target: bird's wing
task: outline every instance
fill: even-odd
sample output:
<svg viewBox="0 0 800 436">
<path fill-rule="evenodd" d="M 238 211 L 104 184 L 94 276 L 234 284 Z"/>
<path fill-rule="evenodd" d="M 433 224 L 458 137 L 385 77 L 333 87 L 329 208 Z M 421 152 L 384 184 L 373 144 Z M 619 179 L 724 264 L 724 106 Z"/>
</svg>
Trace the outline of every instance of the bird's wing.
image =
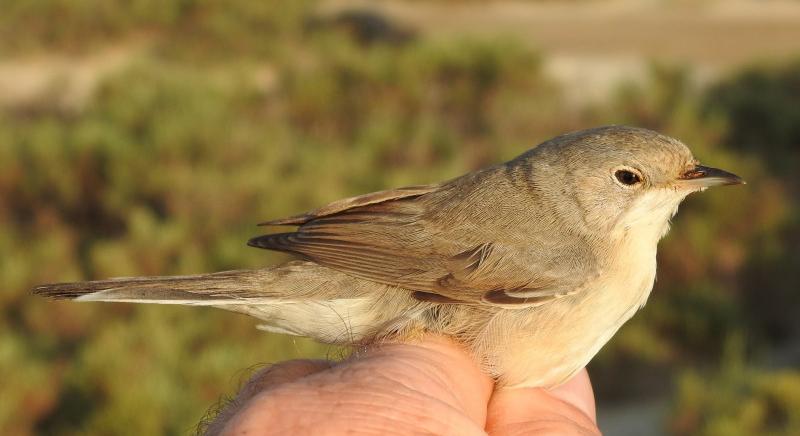
<svg viewBox="0 0 800 436">
<path fill-rule="evenodd" d="M 316 218 L 328 216 L 351 209 L 392 200 L 417 197 L 424 194 L 437 190 L 440 185 L 434 184 L 428 185 L 418 185 L 388 190 L 380 191 L 353 197 L 342 199 L 331 203 L 316 210 L 286 218 L 268 221 L 259 223 L 260 226 L 275 225 L 302 225 Z"/>
<path fill-rule="evenodd" d="M 450 195 L 443 186 L 429 185 L 380 192 L 339 201 L 310 213 L 267 223 L 272 225 L 293 224 L 301 225 L 296 231 L 266 235 L 251 239 L 248 245 L 296 254 L 353 276 L 414 291 L 417 299 L 438 302 L 482 303 L 523 307 L 542 304 L 553 299 L 579 291 L 588 278 L 596 273 L 588 255 L 576 252 L 573 243 L 570 251 L 554 250 L 550 247 L 525 246 L 519 237 L 505 237 L 515 229 L 503 226 L 502 234 L 481 230 L 483 226 L 461 221 L 458 226 L 440 219 L 430 219 L 430 209 L 436 207 L 437 202 L 427 201 L 425 196 Z M 455 231 L 453 227 L 467 227 L 468 231 Z M 452 201 L 459 201 L 461 195 Z"/>
</svg>

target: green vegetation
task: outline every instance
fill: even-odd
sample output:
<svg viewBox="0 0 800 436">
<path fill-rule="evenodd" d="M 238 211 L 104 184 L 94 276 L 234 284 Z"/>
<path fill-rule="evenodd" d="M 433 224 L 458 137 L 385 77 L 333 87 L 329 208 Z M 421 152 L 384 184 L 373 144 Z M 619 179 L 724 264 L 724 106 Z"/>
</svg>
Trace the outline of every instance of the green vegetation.
<svg viewBox="0 0 800 436">
<path fill-rule="evenodd" d="M 723 365 L 719 372 L 709 379 L 703 377 L 695 371 L 689 370 L 679 378 L 672 429 L 676 434 L 719 435 L 787 435 L 800 433 L 800 416 L 797 412 L 800 407 L 800 374 L 796 371 L 766 371 L 748 367 L 743 360 L 740 339 L 733 338 L 728 342 Z"/>
<path fill-rule="evenodd" d="M 137 40 L 144 48 L 126 65 L 104 79 L 82 106 L 65 108 L 54 99 L 0 109 L 0 374 L 4 375 L 0 408 L 0 434 L 181 434 L 191 431 L 211 404 L 234 390 L 250 366 L 295 357 L 337 355 L 339 351 L 304 340 L 258 333 L 253 319 L 212 309 L 49 302 L 33 298 L 26 291 L 36 283 L 132 275 L 193 273 L 268 265 L 286 258 L 243 246 L 260 220 L 298 213 L 337 198 L 383 188 L 441 180 L 513 156 L 555 134 L 605 123 L 629 123 L 657 129 L 687 141 L 701 160 L 742 174 L 750 182 L 745 188 L 716 190 L 689 199 L 659 252 L 659 279 L 649 305 L 603 351 L 592 367 L 600 399 L 624 396 L 630 384 L 666 389 L 661 381 L 675 375 L 675 403 L 668 428 L 679 434 L 759 434 L 794 434 L 798 427 L 800 372 L 789 369 L 770 372 L 761 363 L 799 337 L 800 210 L 797 172 L 800 121 L 799 64 L 753 67 L 706 90 L 694 88 L 690 71 L 655 65 L 646 86 L 621 88 L 611 104 L 577 110 L 564 103 L 559 88 L 542 75 L 540 56 L 515 40 L 409 39 L 354 38 L 351 25 L 315 20 L 307 2 L 123 2 L 15 1 L 5 1 L 0 19 L 0 53 L 85 52 Z M 723 344 L 746 331 L 744 346 L 731 353 Z"/>
</svg>

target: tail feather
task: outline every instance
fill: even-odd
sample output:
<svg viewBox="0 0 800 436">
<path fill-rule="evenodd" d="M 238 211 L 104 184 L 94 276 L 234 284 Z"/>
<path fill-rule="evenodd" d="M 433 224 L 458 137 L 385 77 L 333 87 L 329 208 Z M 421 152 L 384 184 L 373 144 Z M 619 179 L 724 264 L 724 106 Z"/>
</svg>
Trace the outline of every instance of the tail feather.
<svg viewBox="0 0 800 436">
<path fill-rule="evenodd" d="M 82 301 L 110 301 L 167 304 L 220 305 L 253 304 L 301 301 L 327 301 L 333 299 L 362 297 L 379 285 L 363 281 L 307 261 L 292 261 L 284 264 L 256 270 L 236 270 L 197 275 L 118 278 L 94 281 L 48 284 L 37 286 L 32 290 L 33 294 L 49 298 Z"/>
<path fill-rule="evenodd" d="M 211 305 L 240 304 L 244 301 L 252 302 L 265 298 L 274 300 L 277 295 L 270 295 L 264 285 L 275 280 L 275 269 L 247 270 L 227 271 L 209 274 L 180 276 L 118 278 L 104 280 L 68 283 L 44 284 L 32 289 L 33 294 L 55 299 L 67 299 L 79 301 L 109 301 L 172 304 Z"/>
<path fill-rule="evenodd" d="M 408 293 L 393 287 L 364 280 L 306 261 L 293 261 L 264 269 L 228 271 L 209 274 L 181 276 L 118 278 L 105 280 L 70 283 L 45 284 L 34 288 L 32 293 L 45 297 L 68 300 L 194 305 L 210 306 L 246 314 L 264 321 L 263 330 L 310 337 L 326 343 L 349 344 L 371 340 L 388 326 L 392 331 L 401 329 L 390 327 L 410 322 L 424 307 Z"/>
</svg>

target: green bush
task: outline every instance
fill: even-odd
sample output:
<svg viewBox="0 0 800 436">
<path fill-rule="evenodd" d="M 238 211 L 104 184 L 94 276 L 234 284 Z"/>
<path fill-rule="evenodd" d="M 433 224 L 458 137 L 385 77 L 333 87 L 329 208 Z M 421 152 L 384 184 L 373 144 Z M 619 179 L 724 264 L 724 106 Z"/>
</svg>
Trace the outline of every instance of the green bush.
<svg viewBox="0 0 800 436">
<path fill-rule="evenodd" d="M 724 436 L 749 435 L 793 435 L 800 432 L 800 370 L 787 370 L 770 372 L 746 366 L 738 340 L 731 340 L 724 363 L 713 375 L 702 375 L 696 371 L 687 371 L 678 378 L 677 391 L 670 420 L 671 432 L 682 435 Z"/>
</svg>

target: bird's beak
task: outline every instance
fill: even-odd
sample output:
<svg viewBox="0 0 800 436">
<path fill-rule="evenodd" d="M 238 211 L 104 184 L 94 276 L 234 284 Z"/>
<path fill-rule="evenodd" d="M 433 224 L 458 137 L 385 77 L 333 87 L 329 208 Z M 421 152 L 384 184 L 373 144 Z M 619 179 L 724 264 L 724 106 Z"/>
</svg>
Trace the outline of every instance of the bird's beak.
<svg viewBox="0 0 800 436">
<path fill-rule="evenodd" d="M 746 182 L 740 177 L 732 173 L 720 169 L 699 165 L 697 165 L 680 176 L 678 181 L 680 185 L 699 189 L 703 189 L 714 186 L 745 184 Z"/>
</svg>

